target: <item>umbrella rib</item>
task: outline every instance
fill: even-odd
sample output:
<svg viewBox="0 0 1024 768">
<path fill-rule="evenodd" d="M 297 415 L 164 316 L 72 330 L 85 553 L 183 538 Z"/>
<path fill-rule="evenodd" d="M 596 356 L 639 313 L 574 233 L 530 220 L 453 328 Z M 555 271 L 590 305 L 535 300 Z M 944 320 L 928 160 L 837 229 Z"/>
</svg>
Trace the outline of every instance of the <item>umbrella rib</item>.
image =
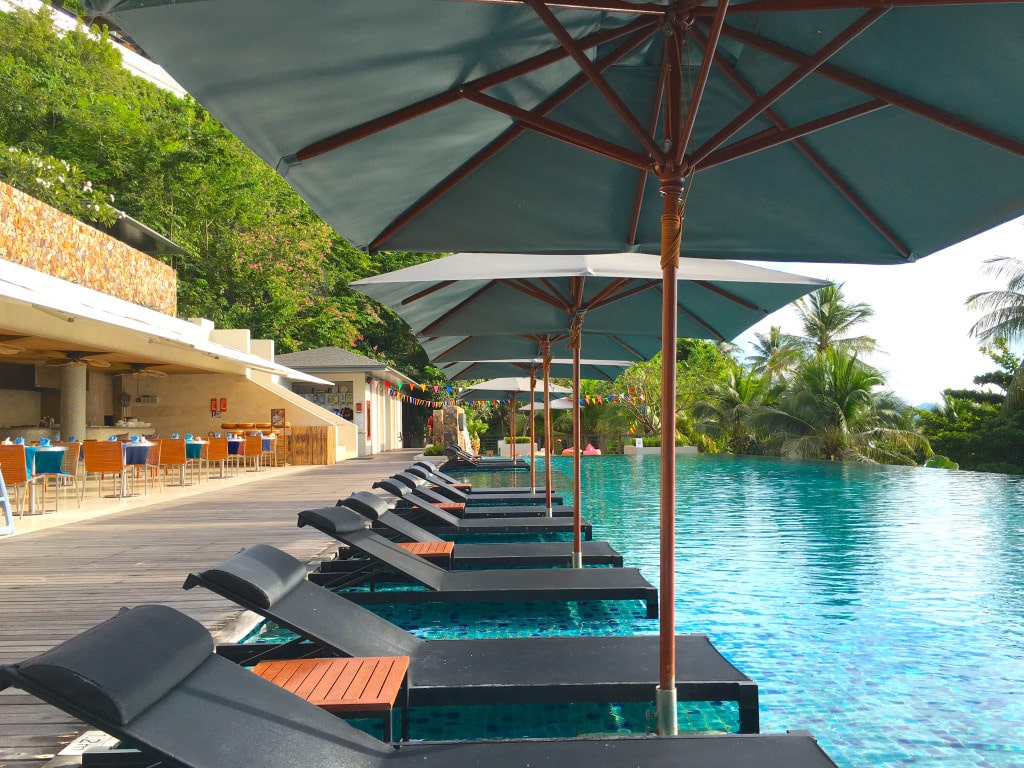
<svg viewBox="0 0 1024 768">
<path fill-rule="evenodd" d="M 498 71 L 460 85 L 359 125 L 324 138 L 301 149 L 293 157 L 285 160 L 300 162 L 317 157 L 400 124 L 453 104 L 459 101 L 459 89 L 466 87 L 485 90 L 567 58 L 570 54 L 562 48 L 558 47 Z M 636 29 L 652 25 L 652 20 L 640 19 L 620 27 L 595 33 L 582 38 L 578 44 L 584 49 L 595 47 L 633 33 Z"/>
<path fill-rule="evenodd" d="M 459 93 L 465 99 L 504 115 L 525 125 L 529 130 L 587 151 L 639 168 L 649 168 L 652 163 L 652 158 L 621 146 L 529 111 L 474 90 L 462 88 Z"/>
<path fill-rule="evenodd" d="M 905 258 L 909 258 L 911 251 L 880 218 L 838 175 L 807 143 L 800 139 L 795 139 L 793 144 L 815 167 L 880 234 Z M 753 100 L 757 98 L 756 91 L 720 54 L 716 53 L 716 63 L 735 87 L 749 99 Z M 787 125 L 775 111 L 769 108 L 764 115 L 781 131 L 787 130 Z"/>
<path fill-rule="evenodd" d="M 642 14 L 664 16 L 666 12 L 666 6 L 652 3 L 630 3 L 619 0 L 546 0 L 544 5 L 579 10 L 589 10 L 601 12 L 609 12 L 626 13 L 632 15 Z M 524 4 L 526 0 L 453 0 L 457 2 L 471 2 L 481 4 L 520 5 Z"/>
<path fill-rule="evenodd" d="M 462 309 L 483 296 L 495 286 L 495 282 L 488 282 L 488 283 L 454 306 L 427 325 L 420 329 L 420 333 L 427 334 L 432 332 L 434 328 Z"/>
<path fill-rule="evenodd" d="M 422 196 L 419 200 L 396 217 L 369 245 L 369 251 L 374 251 L 419 215 L 526 131 L 524 126 L 517 124 L 510 128 Z M 657 30 L 656 23 L 646 19 L 643 24 L 637 25 L 637 30 L 626 40 L 599 62 L 598 66 L 603 69 L 611 66 L 650 38 Z M 537 114 L 547 114 L 586 85 L 586 79 L 581 73 L 564 85 L 554 94 L 535 108 Z"/>
<path fill-rule="evenodd" d="M 812 74 L 828 60 L 866 30 L 886 13 L 886 9 L 872 9 L 865 13 L 815 53 L 797 64 L 796 68 L 762 95 L 757 100 L 720 130 L 692 154 L 689 160 L 691 166 L 698 166 L 713 151 L 759 116 L 768 108 L 802 81 Z M 721 26 L 711 28 L 709 44 L 717 43 L 716 33 L 721 34 Z"/>
<path fill-rule="evenodd" d="M 1022 2 L 1019 0 L 754 0 L 735 9 L 733 13 L 744 14 L 800 12 L 823 10 L 845 10 L 857 8 L 885 8 L 920 7 L 973 4 L 1006 4 Z M 692 12 L 698 16 L 710 16 L 710 8 L 697 8 Z"/>
<path fill-rule="evenodd" d="M 625 241 L 631 245 L 636 245 L 644 192 L 650 171 L 644 168 L 639 175 L 630 224 L 629 234 Z M 667 81 L 666 63 L 667 49 L 666 45 L 664 52 L 658 84 L 654 99 L 649 123 L 651 134 L 654 135 L 660 115 L 662 101 L 664 97 Z"/>
<path fill-rule="evenodd" d="M 817 74 L 916 115 L 1020 157 L 1024 157 L 1024 144 L 935 107 L 902 94 L 869 80 L 857 76 L 831 65 L 823 65 L 817 69 Z M 799 64 L 806 60 L 806 56 L 792 49 L 761 37 L 727 26 L 723 34 L 790 63 Z M 993 0 L 981 0 L 988 3 Z"/>
<path fill-rule="evenodd" d="M 713 20 L 708 42 L 705 47 L 706 52 L 701 62 L 697 81 L 694 86 L 688 106 L 684 125 L 673 152 L 673 165 L 678 168 L 682 161 L 686 147 L 693 135 L 697 115 L 710 74 L 713 57 L 719 41 L 729 4 L 729 0 L 719 0 Z"/>
<path fill-rule="evenodd" d="M 711 325 L 700 317 L 688 309 L 681 303 L 677 302 L 677 311 L 687 317 L 713 335 L 714 338 L 720 341 L 725 341 L 725 337 Z M 659 294 L 663 293 L 660 287 L 655 289 Z"/>
<path fill-rule="evenodd" d="M 619 95 L 587 57 L 578 43 L 541 0 L 525 0 L 561 45 L 569 54 L 590 82 L 610 105 L 645 148 L 649 156 L 660 162 L 664 155 L 656 145 L 653 138 L 632 112 Z"/>
<path fill-rule="evenodd" d="M 438 291 L 450 286 L 456 282 L 453 280 L 445 280 L 437 283 L 417 293 L 403 299 L 400 303 L 401 306 L 406 306 L 415 302 Z"/>
<path fill-rule="evenodd" d="M 702 280 L 694 280 L 693 284 L 700 286 L 726 299 L 739 304 L 747 309 L 755 311 L 763 311 L 759 306 L 725 289 L 710 282 Z"/>
<path fill-rule="evenodd" d="M 622 300 L 636 294 L 652 288 L 660 284 L 660 280 L 646 280 L 628 279 L 608 287 L 595 296 L 588 304 L 588 309 L 593 309 Z M 632 287 L 615 294 L 612 292 L 628 285 Z"/>
<path fill-rule="evenodd" d="M 561 298 L 557 296 L 550 296 L 534 284 L 521 280 L 496 280 L 495 283 L 505 286 L 518 291 L 560 310 L 567 311 L 569 308 Z"/>
<path fill-rule="evenodd" d="M 717 150 L 708 155 L 701 164 L 699 170 L 706 170 L 712 167 L 748 156 L 793 141 L 807 135 L 877 111 L 891 106 L 878 98 L 863 103 L 796 126 L 785 128 L 778 127 L 766 130 Z"/>
<path fill-rule="evenodd" d="M 645 359 L 645 356 L 622 340 L 622 339 L 617 336 L 609 336 L 610 339 L 622 347 L 637 360 L 641 360 Z"/>
</svg>

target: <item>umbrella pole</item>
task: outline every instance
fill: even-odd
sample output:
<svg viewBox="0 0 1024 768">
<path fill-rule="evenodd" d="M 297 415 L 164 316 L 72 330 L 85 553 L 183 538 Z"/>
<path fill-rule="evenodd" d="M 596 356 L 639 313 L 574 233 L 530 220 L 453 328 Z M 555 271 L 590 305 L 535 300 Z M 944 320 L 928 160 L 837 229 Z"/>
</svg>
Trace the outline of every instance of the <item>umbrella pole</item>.
<svg viewBox="0 0 1024 768">
<path fill-rule="evenodd" d="M 531 452 L 530 461 L 530 477 L 531 493 L 536 493 L 536 472 L 535 463 L 536 455 L 534 447 L 535 445 L 535 407 L 536 369 L 531 367 L 530 372 L 530 428 L 529 432 Z"/>
<path fill-rule="evenodd" d="M 545 483 L 546 513 L 547 517 L 553 517 L 552 490 L 552 439 L 551 408 L 546 406 L 544 413 L 545 451 Z M 550 364 L 551 360 L 550 347 L 550 340 L 543 341 L 542 362 L 544 377 L 544 382 L 543 386 L 545 403 L 550 403 Z"/>
<path fill-rule="evenodd" d="M 513 464 L 513 470 L 515 469 L 514 465 L 516 460 L 515 421 L 516 412 L 515 407 L 517 401 L 515 392 L 509 392 L 508 408 L 510 417 L 510 457 Z"/>
<path fill-rule="evenodd" d="M 573 541 L 572 568 L 583 568 L 582 555 L 581 524 L 581 443 L 582 439 L 580 393 L 580 341 L 578 333 L 574 329 L 573 344 L 573 394 L 574 398 L 573 407 L 573 473 L 574 477 L 573 496 Z"/>
<path fill-rule="evenodd" d="M 678 731 L 675 671 L 674 573 L 675 511 L 675 445 L 676 356 L 678 285 L 677 278 L 681 233 L 680 199 L 681 186 L 663 184 L 662 245 L 661 265 L 663 272 L 662 363 L 660 482 L 660 555 L 659 684 L 656 694 L 658 734 L 664 736 L 676 735 Z"/>
</svg>

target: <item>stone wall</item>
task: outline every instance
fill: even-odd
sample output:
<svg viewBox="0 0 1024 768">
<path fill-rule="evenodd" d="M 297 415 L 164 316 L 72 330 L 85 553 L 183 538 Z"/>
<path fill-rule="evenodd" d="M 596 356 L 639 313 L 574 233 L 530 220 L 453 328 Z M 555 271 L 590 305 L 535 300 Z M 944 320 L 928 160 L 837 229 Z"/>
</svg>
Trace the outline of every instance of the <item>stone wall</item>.
<svg viewBox="0 0 1024 768">
<path fill-rule="evenodd" d="M 176 274 L 172 268 L 8 185 L 0 182 L 0 258 L 172 316 L 176 316 L 177 304 Z"/>
</svg>

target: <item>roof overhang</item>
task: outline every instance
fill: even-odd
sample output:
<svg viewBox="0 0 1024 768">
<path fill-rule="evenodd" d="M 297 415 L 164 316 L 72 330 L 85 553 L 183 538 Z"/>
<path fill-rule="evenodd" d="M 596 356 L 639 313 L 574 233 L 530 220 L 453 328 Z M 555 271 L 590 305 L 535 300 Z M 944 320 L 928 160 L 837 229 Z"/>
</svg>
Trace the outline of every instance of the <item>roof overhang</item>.
<svg viewBox="0 0 1024 768">
<path fill-rule="evenodd" d="M 164 314 L 4 260 L 0 260 L 0 343 L 11 349 L 25 349 L 0 357 L 0 362 L 38 363 L 41 353 L 67 351 L 85 352 L 110 364 L 110 373 L 131 373 L 130 363 L 158 366 L 167 373 L 231 373 L 245 375 L 252 369 L 292 380 L 321 384 L 331 383 L 315 376 L 286 367 L 256 355 L 211 341 L 209 337 L 210 328 Z"/>
</svg>

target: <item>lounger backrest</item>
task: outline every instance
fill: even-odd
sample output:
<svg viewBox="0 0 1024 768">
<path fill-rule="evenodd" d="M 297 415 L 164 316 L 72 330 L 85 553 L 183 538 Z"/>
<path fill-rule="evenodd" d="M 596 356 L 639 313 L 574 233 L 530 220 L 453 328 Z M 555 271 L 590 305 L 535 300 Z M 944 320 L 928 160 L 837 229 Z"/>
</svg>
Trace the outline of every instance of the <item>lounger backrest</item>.
<svg viewBox="0 0 1024 768">
<path fill-rule="evenodd" d="M 372 488 L 381 488 L 393 495 L 400 498 L 405 498 L 407 494 L 411 493 L 411 489 L 406 485 L 391 478 L 386 478 L 374 483 Z"/>
<path fill-rule="evenodd" d="M 377 518 L 378 522 L 411 541 L 418 542 L 438 542 L 445 540 L 441 537 L 437 536 L 393 511 L 389 511 Z"/>
<path fill-rule="evenodd" d="M 427 485 L 426 481 L 422 478 L 404 472 L 393 474 L 392 478 L 406 485 L 411 489 L 415 489 Z"/>
<path fill-rule="evenodd" d="M 437 465 L 433 462 L 423 459 L 425 460 L 420 460 L 414 463 L 414 466 L 419 466 L 424 468 L 432 472 L 437 470 Z"/>
<path fill-rule="evenodd" d="M 406 473 L 422 479 L 428 483 L 433 483 L 436 485 L 443 486 L 443 490 L 438 492 L 441 495 L 462 503 L 467 503 L 470 497 L 462 491 L 452 486 L 446 481 L 437 477 L 432 473 L 416 465 L 407 468 Z M 425 490 L 421 487 L 416 490 Z"/>
<path fill-rule="evenodd" d="M 366 528 L 367 520 L 359 513 L 344 506 L 336 506 L 310 512 L 308 517 L 311 525 L 314 514 L 324 518 L 330 518 L 334 529 L 330 535 L 431 589 L 438 590 L 443 588 L 443 579 L 448 572 L 388 540 L 376 533 Z"/>
<path fill-rule="evenodd" d="M 419 466 L 430 472 L 435 476 L 449 483 L 455 483 L 459 482 L 457 479 L 441 471 L 439 467 L 431 462 L 423 461 L 415 462 L 415 466 Z"/>
<path fill-rule="evenodd" d="M 268 545 L 257 544 L 228 559 L 219 565 L 204 572 L 205 578 L 240 596 L 246 601 L 262 608 L 269 608 L 306 579 L 306 569 L 303 563 L 284 552 Z"/>
<path fill-rule="evenodd" d="M 423 641 L 383 618 L 329 590 L 304 580 L 268 604 L 258 598 L 267 589 L 266 574 L 259 574 L 268 549 L 281 555 L 281 563 L 290 560 L 302 565 L 285 553 L 267 545 L 256 545 L 208 570 L 189 575 L 184 585 L 185 589 L 202 586 L 263 616 L 309 640 L 320 643 L 342 655 L 368 657 L 386 655 L 410 655 Z"/>
<path fill-rule="evenodd" d="M 374 494 L 365 491 L 361 491 L 350 495 L 350 496 L 337 502 L 337 506 L 345 506 L 358 512 L 370 520 L 375 520 L 388 511 L 392 507 L 386 500 Z"/>
<path fill-rule="evenodd" d="M 24 664 L 0 669 L 0 676 L 90 724 L 140 748 L 148 761 L 178 768 L 252 768 L 259 765 L 286 768 L 381 768 L 396 754 L 393 749 L 333 715 L 232 662 L 210 653 L 213 644 L 208 633 L 185 615 L 164 606 L 141 606 L 101 625 Z M 143 688 L 153 695 L 152 678 L 161 681 L 160 689 L 170 685 L 151 704 L 124 721 L 116 697 Z M 115 669 L 127 684 L 108 679 L 80 681 L 78 675 L 93 675 Z M 52 674 L 38 674 L 41 661 L 50 666 Z M 186 672 L 193 660 L 202 657 L 201 664 Z M 182 664 L 180 649 L 185 649 L 189 664 Z M 88 682 L 117 686 L 88 688 Z"/>
<path fill-rule="evenodd" d="M 404 498 L 414 509 L 424 512 L 449 525 L 457 527 L 461 524 L 458 517 L 444 510 L 412 491 L 410 491 Z"/>
<path fill-rule="evenodd" d="M 203 626 L 185 615 L 165 606 L 147 605 L 124 611 L 80 635 L 20 665 L 17 670 L 23 677 L 51 691 L 61 699 L 72 702 L 106 720 L 122 725 L 131 721 L 164 696 L 211 656 L 213 649 L 212 638 Z"/>
</svg>

